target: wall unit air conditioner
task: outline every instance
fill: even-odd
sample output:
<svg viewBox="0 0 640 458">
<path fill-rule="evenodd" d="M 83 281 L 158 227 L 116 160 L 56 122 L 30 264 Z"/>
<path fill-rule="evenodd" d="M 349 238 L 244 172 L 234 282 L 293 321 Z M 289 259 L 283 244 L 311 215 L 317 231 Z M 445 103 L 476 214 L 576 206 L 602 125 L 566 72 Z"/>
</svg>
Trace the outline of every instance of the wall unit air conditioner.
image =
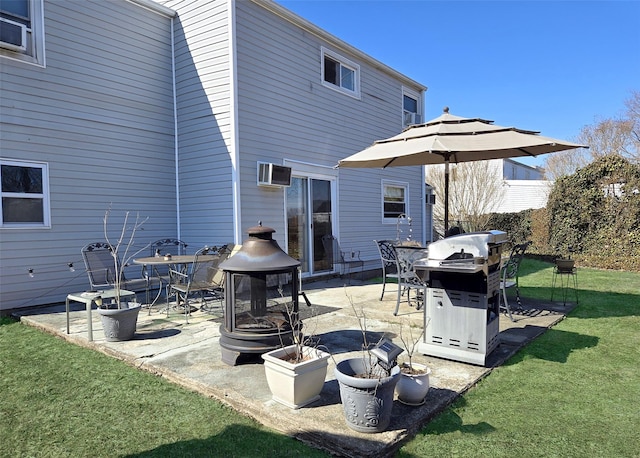
<svg viewBox="0 0 640 458">
<path fill-rule="evenodd" d="M 258 162 L 257 173 L 257 183 L 259 186 L 280 187 L 287 187 L 291 185 L 291 168 L 284 166 L 271 163 Z"/>
<path fill-rule="evenodd" d="M 27 36 L 26 31 L 26 26 L 22 24 L 2 18 L 0 18 L 0 47 L 20 52 L 26 51 Z"/>
<path fill-rule="evenodd" d="M 419 124 L 422 122 L 420 114 L 406 111 L 404 113 L 404 125 L 406 126 L 415 124 Z"/>
</svg>

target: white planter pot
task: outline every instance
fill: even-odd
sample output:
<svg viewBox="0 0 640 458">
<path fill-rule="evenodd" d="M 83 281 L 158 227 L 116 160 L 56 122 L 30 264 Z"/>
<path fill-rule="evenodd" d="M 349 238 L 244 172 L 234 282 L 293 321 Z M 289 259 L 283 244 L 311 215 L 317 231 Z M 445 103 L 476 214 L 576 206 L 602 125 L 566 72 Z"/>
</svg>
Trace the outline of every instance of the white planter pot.
<svg viewBox="0 0 640 458">
<path fill-rule="evenodd" d="M 274 400 L 292 409 L 297 409 L 313 402 L 320 398 L 319 394 L 324 386 L 330 354 L 313 347 L 303 347 L 303 352 L 306 357 L 304 361 L 294 364 L 284 360 L 288 354 L 293 354 L 297 348 L 294 344 L 286 347 L 270 351 L 263 355 L 266 378 Z"/>
<path fill-rule="evenodd" d="M 424 404 L 430 385 L 429 377 L 432 370 L 426 366 L 421 364 L 413 363 L 412 365 L 414 369 L 424 372 L 419 374 L 408 374 L 403 372 L 401 366 L 401 375 L 396 387 L 396 392 L 398 396 L 398 400 L 403 403 L 408 405 L 417 406 Z"/>
</svg>

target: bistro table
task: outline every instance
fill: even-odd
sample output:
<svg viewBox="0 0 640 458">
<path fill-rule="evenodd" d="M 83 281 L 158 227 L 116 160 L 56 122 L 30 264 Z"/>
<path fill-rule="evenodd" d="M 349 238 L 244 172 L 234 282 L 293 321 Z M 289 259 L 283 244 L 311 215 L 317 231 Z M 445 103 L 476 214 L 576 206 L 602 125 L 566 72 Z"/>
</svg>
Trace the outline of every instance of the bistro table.
<svg viewBox="0 0 640 458">
<path fill-rule="evenodd" d="M 191 264 L 195 262 L 195 254 L 189 255 L 168 255 L 152 256 L 133 259 L 133 264 L 142 265 L 145 272 L 147 272 L 147 266 L 151 266 L 154 270 L 156 274 L 154 276 L 159 280 L 159 289 L 157 294 L 152 303 L 149 303 L 149 292 L 147 289 L 147 300 L 149 312 L 160 296 L 162 289 L 163 276 L 159 274 L 156 268 L 158 266 L 181 266 L 179 270 L 184 270 Z M 198 255 L 198 261 L 209 262 L 219 258 L 219 254 Z"/>
<path fill-rule="evenodd" d="M 93 342 L 92 313 L 92 307 L 95 302 L 97 306 L 100 306 L 103 299 L 108 299 L 115 298 L 117 294 L 115 289 L 107 289 L 109 290 L 104 290 L 81 292 L 68 294 L 66 300 L 66 318 L 67 334 L 69 334 L 70 323 L 70 319 L 69 315 L 70 311 L 69 302 L 72 301 L 84 303 L 86 307 L 88 326 L 88 340 Z M 136 296 L 136 292 L 120 289 L 120 297 Z"/>
</svg>

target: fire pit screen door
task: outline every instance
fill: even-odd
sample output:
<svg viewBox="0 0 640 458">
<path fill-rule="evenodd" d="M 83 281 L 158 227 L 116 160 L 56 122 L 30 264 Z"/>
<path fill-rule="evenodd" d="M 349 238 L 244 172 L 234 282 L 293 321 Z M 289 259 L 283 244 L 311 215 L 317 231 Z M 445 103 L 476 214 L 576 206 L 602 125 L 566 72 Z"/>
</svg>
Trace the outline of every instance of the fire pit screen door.
<svg viewBox="0 0 640 458">
<path fill-rule="evenodd" d="M 225 301 L 224 322 L 220 328 L 221 335 L 220 342 L 223 362 L 234 366 L 241 354 L 260 354 L 293 343 L 293 323 L 297 322 L 299 289 L 299 272 L 300 262 L 287 255 L 272 238 L 273 229 L 259 225 L 248 230 L 249 237 L 235 255 L 219 265 L 225 276 Z"/>
</svg>

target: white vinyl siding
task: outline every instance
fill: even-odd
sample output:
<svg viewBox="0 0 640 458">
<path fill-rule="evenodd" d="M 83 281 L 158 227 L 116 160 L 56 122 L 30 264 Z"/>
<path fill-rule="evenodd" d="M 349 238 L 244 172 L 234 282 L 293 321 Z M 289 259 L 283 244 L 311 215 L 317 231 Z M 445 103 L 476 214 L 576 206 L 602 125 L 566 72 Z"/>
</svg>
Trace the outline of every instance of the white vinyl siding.
<svg viewBox="0 0 640 458">
<path fill-rule="evenodd" d="M 104 239 L 102 221 L 107 206 L 113 205 L 115 216 L 129 210 L 150 218 L 135 241 L 142 247 L 149 240 L 177 235 L 171 65 L 170 19 L 127 1 L 72 2 L 65 0 L 47 0 L 45 8 L 47 39 L 47 68 L 42 68 L 9 59 L 0 59 L 0 127 L 3 154 L 12 159 L 48 165 L 50 208 L 50 228 L 31 228 L 27 231 L 1 229 L 0 257 L 3 271 L 0 276 L 1 308 L 7 309 L 63 302 L 68 292 L 83 291 L 89 286 L 79 249 L 85 244 Z M 67 263 L 74 263 L 75 271 L 71 272 Z M 27 275 L 28 269 L 33 269 L 34 279 Z M 139 268 L 131 274 L 141 275 Z"/>
<path fill-rule="evenodd" d="M 546 207 L 549 195 L 553 182 L 545 180 L 505 180 L 503 186 L 504 192 L 504 196 L 494 211 L 498 213 L 504 213 L 519 212 L 528 209 L 537 209 Z"/>
<path fill-rule="evenodd" d="M 192 247 L 234 242 L 234 219 L 232 173 L 232 113 L 231 108 L 233 93 L 230 48 L 230 1 L 187 0 L 173 1 L 164 2 L 165 6 L 180 8 L 175 34 L 178 131 L 179 145 L 179 184 L 181 235 Z M 255 166 L 252 175 L 255 184 Z"/>
<path fill-rule="evenodd" d="M 379 259 L 373 238 L 393 238 L 396 227 L 380 224 L 381 180 L 403 181 L 409 184 L 408 212 L 415 216 L 424 212 L 424 196 L 415 191 L 424 186 L 422 168 L 358 169 L 333 169 L 339 160 L 401 130 L 400 113 L 404 86 L 421 93 L 424 87 L 280 7 L 277 3 L 265 0 L 161 0 L 161 8 L 146 0 L 76 1 L 46 0 L 43 19 L 47 35 L 47 67 L 42 68 L 3 58 L 0 76 L 0 128 L 3 151 L 10 152 L 10 159 L 48 164 L 51 226 L 27 231 L 2 231 L 0 288 L 2 309 L 63 302 L 66 293 L 85 290 L 88 283 L 79 250 L 85 244 L 103 239 L 102 218 L 109 205 L 115 216 L 129 210 L 149 219 L 136 241 L 137 248 L 154 239 L 180 236 L 194 249 L 202 245 L 232 242 L 260 220 L 277 231 L 274 237 L 285 248 L 286 224 L 283 188 L 268 189 L 256 185 L 256 162 L 290 163 L 330 176 L 335 186 L 336 235 L 345 246 L 360 250 L 367 268 L 378 268 Z M 359 71 L 357 99 L 322 85 L 322 49 L 335 53 Z M 174 20 L 169 7 L 178 11 Z"/>
<path fill-rule="evenodd" d="M 422 215 L 424 211 L 424 195 L 421 200 L 422 172 L 421 167 L 378 169 L 333 169 L 339 160 L 367 147 L 375 140 L 397 134 L 402 128 L 399 114 L 402 109 L 403 84 L 391 75 L 373 67 L 371 63 L 339 47 L 339 42 L 330 42 L 281 19 L 278 15 L 265 14 L 262 8 L 252 2 L 237 2 L 238 113 L 240 137 L 240 170 L 243 231 L 262 220 L 264 225 L 277 229 L 274 237 L 284 248 L 285 234 L 284 191 L 280 188 L 270 189 L 257 186 L 255 178 L 256 163 L 260 161 L 280 164 L 292 162 L 337 172 L 337 221 L 339 233 L 335 234 L 343 245 L 359 249 L 369 268 L 379 267 L 379 257 L 373 238 L 395 238 L 395 226 L 381 224 L 382 179 L 407 181 L 413 189 L 408 210 L 413 215 Z M 339 91 L 326 89 L 319 76 L 324 46 L 360 67 L 360 99 L 345 96 Z"/>
</svg>

